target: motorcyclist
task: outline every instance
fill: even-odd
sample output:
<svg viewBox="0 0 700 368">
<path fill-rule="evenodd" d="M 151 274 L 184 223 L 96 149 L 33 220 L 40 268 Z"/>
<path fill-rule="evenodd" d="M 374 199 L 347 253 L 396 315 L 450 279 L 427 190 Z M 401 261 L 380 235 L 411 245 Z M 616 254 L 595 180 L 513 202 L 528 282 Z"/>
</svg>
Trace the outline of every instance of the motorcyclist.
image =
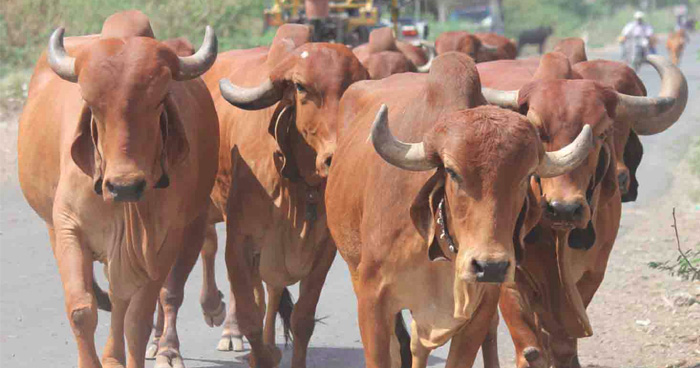
<svg viewBox="0 0 700 368">
<path fill-rule="evenodd" d="M 629 39 L 641 39 L 644 43 L 648 44 L 650 54 L 656 54 L 655 43 L 655 37 L 653 27 L 644 21 L 645 14 L 639 10 L 634 13 L 634 21 L 627 23 L 621 33 L 619 40 L 623 46 L 623 56 L 625 48 L 624 45 Z"/>
</svg>

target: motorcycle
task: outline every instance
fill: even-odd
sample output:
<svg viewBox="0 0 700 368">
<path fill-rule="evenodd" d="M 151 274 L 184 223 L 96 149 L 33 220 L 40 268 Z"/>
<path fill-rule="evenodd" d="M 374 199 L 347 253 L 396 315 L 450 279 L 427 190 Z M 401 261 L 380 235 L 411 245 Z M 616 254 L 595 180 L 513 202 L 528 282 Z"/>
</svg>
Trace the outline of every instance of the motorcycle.
<svg viewBox="0 0 700 368">
<path fill-rule="evenodd" d="M 637 72 L 649 53 L 650 45 L 649 38 L 644 36 L 635 36 L 635 37 L 628 38 L 623 46 L 623 59 Z"/>
</svg>

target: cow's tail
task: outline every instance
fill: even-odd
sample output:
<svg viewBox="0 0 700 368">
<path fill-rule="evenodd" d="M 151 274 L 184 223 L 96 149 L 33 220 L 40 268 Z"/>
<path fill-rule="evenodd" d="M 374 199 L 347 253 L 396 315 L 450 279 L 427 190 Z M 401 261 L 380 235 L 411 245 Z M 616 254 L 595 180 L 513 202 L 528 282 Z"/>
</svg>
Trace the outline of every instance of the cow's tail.
<svg viewBox="0 0 700 368">
<path fill-rule="evenodd" d="M 283 290 L 278 309 L 279 316 L 281 317 L 283 324 L 284 335 L 285 341 L 285 347 L 292 340 L 291 327 L 291 320 L 294 304 L 291 294 L 286 287 Z"/>
<path fill-rule="evenodd" d="M 109 312 L 111 312 L 112 308 L 111 301 L 110 301 L 108 293 L 104 292 L 100 287 L 96 281 L 93 276 L 92 286 L 93 292 L 96 298 L 97 302 L 98 309 Z"/>
<path fill-rule="evenodd" d="M 401 368 L 411 368 L 412 364 L 412 356 L 410 346 L 411 342 L 411 338 L 407 328 L 401 312 L 396 314 L 395 323 L 395 334 L 399 342 L 400 346 Z"/>
</svg>

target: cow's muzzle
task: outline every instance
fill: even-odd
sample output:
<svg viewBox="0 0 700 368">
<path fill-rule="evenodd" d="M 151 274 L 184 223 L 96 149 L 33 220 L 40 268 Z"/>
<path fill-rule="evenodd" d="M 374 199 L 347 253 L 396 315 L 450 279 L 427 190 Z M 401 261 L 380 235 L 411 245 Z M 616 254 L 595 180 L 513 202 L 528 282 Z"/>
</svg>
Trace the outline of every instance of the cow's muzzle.
<svg viewBox="0 0 700 368">
<path fill-rule="evenodd" d="M 137 180 L 125 183 L 121 182 L 119 183 L 108 181 L 105 183 L 105 187 L 113 200 L 120 202 L 135 202 L 140 200 L 146 187 L 146 181 L 142 179 Z"/>
<path fill-rule="evenodd" d="M 510 266 L 510 261 L 481 261 L 474 259 L 472 262 L 472 272 L 475 274 L 477 282 L 500 283 L 504 282 Z"/>
<path fill-rule="evenodd" d="M 545 214 L 548 218 L 550 220 L 555 223 L 561 223 L 563 222 L 572 224 L 580 221 L 584 218 L 585 205 L 578 201 L 562 201 L 555 200 L 546 203 Z"/>
</svg>

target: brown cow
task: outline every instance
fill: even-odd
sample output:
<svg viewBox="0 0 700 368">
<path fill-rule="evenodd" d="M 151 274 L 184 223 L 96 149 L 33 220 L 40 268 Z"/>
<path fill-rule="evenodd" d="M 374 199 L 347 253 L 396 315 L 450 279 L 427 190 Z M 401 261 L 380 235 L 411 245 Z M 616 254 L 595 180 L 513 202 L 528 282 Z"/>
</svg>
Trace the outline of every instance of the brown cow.
<svg viewBox="0 0 700 368">
<path fill-rule="evenodd" d="M 483 91 L 487 99 L 500 105 L 515 108 L 537 123 L 542 138 L 548 149 L 556 149 L 570 142 L 586 124 L 592 126 L 596 136 L 596 147 L 584 164 L 570 173 L 556 178 L 541 180 L 540 188 L 545 198 L 543 219 L 526 237 L 525 255 L 515 275 L 516 282 L 503 289 L 500 306 L 516 347 L 518 367 L 578 367 L 577 339 L 593 335 L 586 309 L 602 280 L 617 232 L 621 211 L 621 201 L 615 166 L 616 156 L 623 153 L 617 150 L 618 121 L 631 122 L 633 129 L 644 134 L 653 134 L 669 127 L 680 115 L 687 99 L 687 85 L 680 71 L 662 58 L 650 56 L 649 60 L 662 75 L 662 87 L 659 98 L 651 98 L 625 95 L 593 80 L 566 80 L 566 74 L 542 72 L 546 77 L 529 82 L 517 91 L 503 92 Z"/>
<path fill-rule="evenodd" d="M 516 257 L 520 255 L 521 236 L 536 223 L 539 206 L 527 199 L 529 176 L 535 173 L 548 177 L 568 171 L 586 157 L 592 143 L 590 132 L 584 133 L 574 146 L 565 148 L 565 152 L 544 152 L 533 125 L 517 114 L 493 107 L 476 107 L 484 103 L 473 60 L 460 53 L 449 53 L 437 58 L 429 75 L 399 74 L 382 80 L 357 83 L 342 98 L 338 150 L 329 178 L 326 199 L 329 226 L 339 251 L 348 264 L 358 303 L 358 318 L 368 367 L 389 367 L 398 360 L 393 332 L 395 315 L 402 309 L 409 309 L 413 316 L 411 347 L 414 367 L 425 367 L 430 351 L 452 339 L 447 366 L 471 366 L 496 310 L 500 283 L 513 279 Z M 391 130 L 403 139 L 422 143 L 403 143 L 393 136 Z"/>
<path fill-rule="evenodd" d="M 501 36 L 489 33 L 483 34 L 472 34 L 466 31 L 451 31 L 440 34 L 435 41 L 435 50 L 438 55 L 453 51 L 466 54 L 474 59 L 477 63 L 494 60 L 503 59 L 514 59 L 516 56 L 510 57 L 513 50 L 510 46 L 513 46 L 511 41 L 507 39 L 503 40 Z"/>
<path fill-rule="evenodd" d="M 212 212 L 211 222 L 225 221 L 227 230 L 226 260 L 233 299 L 220 347 L 230 349 L 241 332 L 248 339 L 252 350 L 250 365 L 254 367 L 274 367 L 280 362 L 281 354 L 275 345 L 275 316 L 287 286 L 300 282 L 300 297 L 291 314 L 291 332 L 294 338 L 293 367 L 305 367 L 309 341 L 313 331 L 315 310 L 325 278 L 336 252 L 326 224 L 326 212 L 323 202 L 325 181 L 336 145 L 336 122 L 340 98 L 351 84 L 368 77 L 367 72 L 348 48 L 338 44 L 310 43 L 309 28 L 299 25 L 285 25 L 279 29 L 271 47 L 223 52 L 204 79 L 214 99 L 220 123 L 221 142 L 217 180 L 211 195 L 216 210 Z M 169 335 L 167 322 L 159 347 L 175 346 L 178 337 Z M 265 308 L 263 280 L 267 287 L 269 308 Z M 211 263 L 214 255 L 210 253 L 204 260 Z M 168 306 L 164 305 L 168 321 Z"/>
<path fill-rule="evenodd" d="M 669 52 L 672 61 L 674 65 L 679 65 L 683 52 L 688 40 L 688 37 L 685 29 L 679 29 L 668 36 L 666 46 Z"/>
<path fill-rule="evenodd" d="M 396 40 L 393 29 L 388 27 L 374 29 L 370 34 L 368 43 L 354 48 L 353 52 L 367 70 L 371 79 L 382 79 L 394 74 L 408 72 L 428 72 L 432 56 L 427 57 L 421 48 L 404 42 L 400 42 Z"/>
<path fill-rule="evenodd" d="M 92 289 L 94 260 L 105 264 L 112 306 L 111 328 L 103 359 L 104 366 L 142 367 L 158 293 L 176 258 L 193 249 L 196 254 L 201 246 L 206 222 L 208 199 L 217 169 L 218 132 L 216 111 L 205 85 L 198 77 L 212 65 L 216 57 L 217 43 L 211 28 L 207 28 L 204 44 L 194 56 L 180 57 L 168 46 L 154 39 L 148 18 L 138 11 L 117 13 L 106 20 L 99 35 L 68 38 L 64 47 L 63 29 L 59 28 L 51 36 L 48 49 L 39 59 L 30 83 L 29 94 L 20 122 L 18 153 L 20 183 L 27 201 L 46 223 L 64 288 L 66 312 L 78 346 L 78 367 L 102 367 L 94 346 L 94 334 L 97 323 L 97 305 Z M 125 355 L 124 334 L 129 347 Z"/>
</svg>

